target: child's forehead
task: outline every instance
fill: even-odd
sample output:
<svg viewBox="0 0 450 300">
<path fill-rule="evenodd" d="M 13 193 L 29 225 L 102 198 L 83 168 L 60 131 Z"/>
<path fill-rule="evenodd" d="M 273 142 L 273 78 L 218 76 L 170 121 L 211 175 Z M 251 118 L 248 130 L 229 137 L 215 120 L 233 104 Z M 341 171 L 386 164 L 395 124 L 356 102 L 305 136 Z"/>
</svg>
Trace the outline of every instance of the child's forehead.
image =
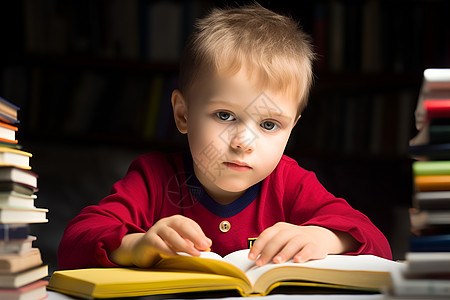
<svg viewBox="0 0 450 300">
<path fill-rule="evenodd" d="M 274 112 L 280 112 L 287 109 L 285 105 L 283 109 L 280 108 L 280 102 L 287 103 L 289 107 L 296 110 L 299 105 L 299 98 L 294 95 L 289 90 L 276 88 L 267 85 L 263 85 L 253 76 L 244 68 L 235 73 L 225 72 L 224 73 L 204 74 L 197 79 L 193 89 L 191 89 L 192 94 L 188 97 L 194 101 L 203 102 L 197 104 L 212 106 L 242 107 L 249 111 L 253 107 L 257 107 Z"/>
<path fill-rule="evenodd" d="M 245 66 L 243 66 L 238 69 L 232 70 L 229 69 L 213 70 L 202 72 L 202 76 L 197 77 L 195 86 L 204 88 L 202 90 L 209 90 L 209 92 L 234 93 L 245 92 L 251 90 L 258 94 L 264 93 L 268 95 L 276 95 L 279 97 L 292 99 L 299 102 L 299 91 L 298 82 L 293 80 L 292 81 L 291 85 L 281 87 L 277 83 L 272 81 L 267 74 L 261 74 L 258 70 L 250 69 Z"/>
</svg>

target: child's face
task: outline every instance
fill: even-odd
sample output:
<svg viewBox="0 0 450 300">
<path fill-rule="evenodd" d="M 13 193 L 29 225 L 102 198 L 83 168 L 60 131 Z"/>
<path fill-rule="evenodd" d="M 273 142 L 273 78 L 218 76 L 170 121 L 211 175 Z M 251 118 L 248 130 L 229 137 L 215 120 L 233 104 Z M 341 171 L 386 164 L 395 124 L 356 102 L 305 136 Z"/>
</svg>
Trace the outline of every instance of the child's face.
<svg viewBox="0 0 450 300">
<path fill-rule="evenodd" d="M 196 176 L 213 199 L 222 204 L 229 203 L 236 199 L 250 187 L 267 177 L 279 163 L 291 132 L 296 122 L 298 103 L 283 93 L 266 90 L 254 89 L 255 84 L 248 77 L 245 69 L 241 69 L 238 73 L 232 76 L 224 77 L 217 76 L 202 80 L 192 88 L 186 110 L 186 128 Z"/>
</svg>

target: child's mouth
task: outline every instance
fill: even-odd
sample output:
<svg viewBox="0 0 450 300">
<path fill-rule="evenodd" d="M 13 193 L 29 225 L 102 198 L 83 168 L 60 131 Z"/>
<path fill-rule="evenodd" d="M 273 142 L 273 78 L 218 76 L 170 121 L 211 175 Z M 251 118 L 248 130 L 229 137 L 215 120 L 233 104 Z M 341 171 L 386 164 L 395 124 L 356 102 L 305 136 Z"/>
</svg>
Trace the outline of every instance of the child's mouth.
<svg viewBox="0 0 450 300">
<path fill-rule="evenodd" d="M 245 172 L 251 170 L 252 168 L 245 163 L 241 162 L 223 162 L 224 165 L 228 168 L 235 171 L 241 172 Z"/>
</svg>

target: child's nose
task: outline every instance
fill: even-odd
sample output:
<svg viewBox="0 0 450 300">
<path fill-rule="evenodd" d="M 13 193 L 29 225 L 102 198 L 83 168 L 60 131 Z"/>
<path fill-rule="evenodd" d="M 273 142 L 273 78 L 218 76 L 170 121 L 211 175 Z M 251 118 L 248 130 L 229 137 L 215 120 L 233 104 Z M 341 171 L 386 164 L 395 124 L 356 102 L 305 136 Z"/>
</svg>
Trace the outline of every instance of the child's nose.
<svg viewBox="0 0 450 300">
<path fill-rule="evenodd" d="M 255 147 L 255 143 L 254 143 L 257 137 L 256 136 L 252 130 L 243 125 L 242 128 L 239 128 L 235 135 L 231 137 L 231 139 L 230 144 L 233 149 L 236 149 L 247 152 L 251 152 L 254 151 Z"/>
</svg>

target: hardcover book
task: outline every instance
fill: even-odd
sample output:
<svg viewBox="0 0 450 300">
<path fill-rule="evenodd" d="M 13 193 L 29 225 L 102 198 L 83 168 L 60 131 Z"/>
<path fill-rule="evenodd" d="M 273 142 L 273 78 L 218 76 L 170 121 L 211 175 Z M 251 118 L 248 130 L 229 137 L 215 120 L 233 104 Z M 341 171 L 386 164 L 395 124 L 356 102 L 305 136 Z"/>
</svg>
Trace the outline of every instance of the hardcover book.
<svg viewBox="0 0 450 300">
<path fill-rule="evenodd" d="M 413 203 L 415 208 L 421 210 L 445 210 L 450 211 L 450 191 L 429 191 L 427 192 L 418 192 L 413 195 Z"/>
<path fill-rule="evenodd" d="M 48 274 L 48 265 L 42 265 L 40 266 L 16 273 L 0 273 L 0 288 L 18 288 L 29 284 L 39 280 L 47 276 Z"/>
<path fill-rule="evenodd" d="M 27 238 L 17 239 L 13 239 L 5 241 L 4 241 L 0 239 L 0 255 L 3 254 L 21 254 L 32 249 L 33 245 L 32 244 L 37 238 L 34 236 L 29 235 Z"/>
<path fill-rule="evenodd" d="M 446 160 L 436 160 L 432 161 L 416 161 L 412 163 L 412 166 L 413 172 L 415 176 L 428 175 L 450 175 L 450 161 Z"/>
<path fill-rule="evenodd" d="M 446 210 L 421 210 L 414 208 L 409 208 L 409 215 L 410 219 L 411 227 L 415 229 L 422 229 L 431 226 L 450 226 L 450 211 Z"/>
<path fill-rule="evenodd" d="M 438 235 L 416 236 L 410 239 L 410 252 L 450 252 L 450 234 L 442 234 Z"/>
<path fill-rule="evenodd" d="M 408 273 L 412 275 L 441 274 L 447 274 L 448 278 L 450 275 L 450 252 L 406 252 L 406 258 L 408 262 Z"/>
<path fill-rule="evenodd" d="M 241 250 L 231 253 L 223 258 L 214 253 L 204 252 L 201 257 L 196 257 L 181 255 L 164 258 L 151 269 L 127 268 L 93 268 L 56 271 L 51 277 L 48 288 L 60 292 L 88 299 L 126 297 L 208 291 L 236 291 L 243 296 L 265 295 L 278 287 L 297 287 L 300 292 L 303 287 L 327 288 L 376 292 L 391 285 L 390 270 L 403 264 L 378 257 L 369 255 L 352 256 L 348 255 L 330 255 L 322 260 L 315 260 L 304 263 L 296 263 L 292 261 L 280 264 L 268 264 L 261 267 L 256 267 L 255 262 L 248 259 L 248 250 Z"/>
<path fill-rule="evenodd" d="M 47 298 L 46 287 L 48 282 L 44 280 L 39 280 L 18 288 L 10 288 L 0 289 L 0 299 L 5 300 L 14 300 L 39 299 L 43 300 L 43 299 Z"/>
<path fill-rule="evenodd" d="M 2 167 L 4 168 L 0 168 L 0 182 L 11 182 L 18 183 L 24 185 L 33 189 L 37 189 L 37 181 L 38 175 L 35 173 L 31 171 L 13 167 Z"/>
<path fill-rule="evenodd" d="M 18 128 L 14 126 L 10 125 L 6 123 L 0 122 L 0 140 L 5 142 L 12 143 L 14 144 L 18 142 L 16 138 L 16 133 L 18 130 Z"/>
<path fill-rule="evenodd" d="M 17 254 L 0 254 L 0 274 L 15 273 L 36 267 L 42 264 L 41 254 L 39 248 L 33 248 L 25 252 Z"/>
<path fill-rule="evenodd" d="M 414 181 L 416 192 L 433 191 L 446 191 L 450 190 L 450 175 L 422 175 L 418 176 L 414 176 Z"/>
<path fill-rule="evenodd" d="M 430 100 L 426 100 L 423 102 L 424 108 L 426 112 L 426 116 L 427 120 L 446 118 L 450 118 L 450 99 L 434 99 Z"/>
<path fill-rule="evenodd" d="M 33 155 L 31 153 L 11 148 L 7 147 L 1 147 L 0 145 L 0 165 L 1 167 L 6 166 L 11 166 L 20 168 L 25 169 L 31 169 L 30 164 L 30 159 Z"/>
<path fill-rule="evenodd" d="M 3 206 L 17 207 L 28 208 L 35 208 L 35 199 L 38 197 L 35 195 L 29 195 L 18 193 L 14 191 L 8 192 L 1 192 L 0 190 L 0 207 Z"/>
<path fill-rule="evenodd" d="M 25 223 L 45 223 L 48 221 L 46 217 L 46 213 L 48 212 L 48 209 L 40 208 L 28 208 L 16 207 L 4 206 L 0 205 L 0 223 L 16 224 Z"/>
<path fill-rule="evenodd" d="M 18 112 L 20 108 L 12 103 L 1 97 L 0 98 L 0 119 L 1 121 L 5 121 L 9 123 L 18 123 Z M 1 117 L 4 116 L 4 119 Z"/>
</svg>

